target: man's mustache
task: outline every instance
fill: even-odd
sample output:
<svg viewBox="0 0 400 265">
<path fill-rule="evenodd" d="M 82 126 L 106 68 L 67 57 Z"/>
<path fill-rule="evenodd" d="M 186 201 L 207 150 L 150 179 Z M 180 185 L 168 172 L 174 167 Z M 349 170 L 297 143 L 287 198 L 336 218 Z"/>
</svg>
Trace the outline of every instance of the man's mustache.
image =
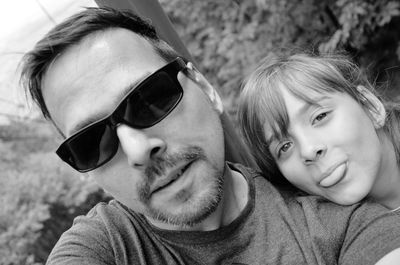
<svg viewBox="0 0 400 265">
<path fill-rule="evenodd" d="M 148 183 L 152 183 L 157 177 L 162 177 L 166 173 L 169 168 L 173 168 L 178 164 L 183 162 L 187 162 L 200 159 L 206 159 L 206 157 L 203 149 L 199 147 L 195 146 L 191 146 L 184 149 L 176 153 L 172 154 L 167 153 L 160 156 L 157 156 L 151 159 L 150 165 L 146 167 L 144 174 L 148 182 Z"/>
</svg>

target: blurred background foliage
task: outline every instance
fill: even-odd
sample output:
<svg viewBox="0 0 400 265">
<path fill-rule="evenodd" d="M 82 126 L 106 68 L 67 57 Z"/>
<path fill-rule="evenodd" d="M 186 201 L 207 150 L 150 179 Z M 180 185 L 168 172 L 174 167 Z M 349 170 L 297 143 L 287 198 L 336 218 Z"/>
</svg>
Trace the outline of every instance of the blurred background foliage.
<svg viewBox="0 0 400 265">
<path fill-rule="evenodd" d="M 220 89 L 228 113 L 235 119 L 237 95 L 243 77 L 248 74 L 263 57 L 282 48 L 288 49 L 292 48 L 326 52 L 334 50 L 343 50 L 349 53 L 378 83 L 389 79 L 394 82 L 388 86 L 386 93 L 395 93 L 400 81 L 399 69 L 400 47 L 400 1 L 370 0 L 296 0 L 202 1 L 161 0 L 176 29 L 202 71 L 215 87 Z"/>
<path fill-rule="evenodd" d="M 0 210 L 0 264 L 43 264 L 61 233 L 70 227 L 73 219 L 76 215 L 85 214 L 93 205 L 102 200 L 107 200 L 107 196 L 99 190 L 97 186 L 85 176 L 78 175 L 61 163 L 54 153 L 55 144 L 58 139 L 50 125 L 39 120 L 29 122 L 15 121 L 9 125 L 0 127 L 0 148 L 1 152 L 0 161 L 0 202 L 2 206 Z"/>
<path fill-rule="evenodd" d="M 260 59 L 277 49 L 294 47 L 317 51 L 345 50 L 367 71 L 378 84 L 386 84 L 381 91 L 388 96 L 395 97 L 399 95 L 400 21 L 400 2 L 380 0 L 363 1 L 359 0 L 254 0 L 242 1 L 236 0 L 226 1 L 204 0 L 200 1 L 188 0 L 160 0 L 161 3 L 188 49 L 192 54 L 199 68 L 220 92 L 227 110 L 235 124 L 236 101 L 242 78 L 252 70 Z M 97 188 L 93 182 L 85 176 L 78 175 L 58 160 L 53 152 L 60 140 L 50 125 L 39 119 L 29 120 L 13 120 L 10 125 L 0 127 L 0 201 L 2 205 L 0 209 L 0 264 L 43 264 L 61 233 L 71 226 L 73 218 L 77 215 L 84 214 L 95 204 L 100 201 L 105 201 L 110 198 Z"/>
</svg>

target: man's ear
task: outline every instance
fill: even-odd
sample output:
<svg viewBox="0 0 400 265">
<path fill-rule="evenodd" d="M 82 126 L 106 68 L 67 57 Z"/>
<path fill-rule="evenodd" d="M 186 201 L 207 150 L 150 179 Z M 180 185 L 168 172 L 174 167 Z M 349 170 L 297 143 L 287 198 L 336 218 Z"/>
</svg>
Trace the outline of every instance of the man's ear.
<svg viewBox="0 0 400 265">
<path fill-rule="evenodd" d="M 214 108 L 221 114 L 223 113 L 223 106 L 222 101 L 216 90 L 213 87 L 207 80 L 194 66 L 191 62 L 187 62 L 187 66 L 189 73 L 190 78 L 196 83 L 200 86 L 203 91 L 209 98 Z"/>
<path fill-rule="evenodd" d="M 361 93 L 364 98 L 365 102 L 365 106 L 373 121 L 375 129 L 378 129 L 383 127 L 385 123 L 386 117 L 386 111 L 384 106 L 382 102 L 369 90 L 363 86 L 359 85 L 358 87 L 357 85 L 357 90 Z"/>
</svg>

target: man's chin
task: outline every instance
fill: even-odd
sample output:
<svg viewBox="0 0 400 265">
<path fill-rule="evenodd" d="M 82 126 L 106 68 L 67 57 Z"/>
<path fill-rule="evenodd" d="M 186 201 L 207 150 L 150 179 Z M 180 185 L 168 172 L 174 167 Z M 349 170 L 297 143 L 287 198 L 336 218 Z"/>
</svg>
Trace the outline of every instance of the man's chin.
<svg viewBox="0 0 400 265">
<path fill-rule="evenodd" d="M 148 217 L 158 223 L 162 223 L 168 226 L 185 227 L 192 227 L 202 222 L 210 216 L 214 212 L 215 212 L 223 196 L 222 181 L 220 180 L 206 192 L 195 198 L 187 198 L 184 203 L 177 205 L 162 205 L 150 207 L 147 214 Z"/>
<path fill-rule="evenodd" d="M 156 225 L 161 223 L 166 227 L 189 228 L 201 223 L 214 212 L 217 207 L 214 206 L 200 212 L 190 213 L 186 212 L 182 214 L 173 214 L 161 212 L 153 213 L 155 215 L 151 218 Z"/>
</svg>

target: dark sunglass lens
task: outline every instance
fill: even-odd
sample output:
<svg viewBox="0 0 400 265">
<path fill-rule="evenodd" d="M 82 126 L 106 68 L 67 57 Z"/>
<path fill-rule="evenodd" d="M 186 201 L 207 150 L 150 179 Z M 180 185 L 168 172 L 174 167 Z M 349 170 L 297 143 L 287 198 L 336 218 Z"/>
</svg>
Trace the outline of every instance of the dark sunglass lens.
<svg viewBox="0 0 400 265">
<path fill-rule="evenodd" d="M 87 171 L 100 166 L 112 158 L 118 148 L 118 139 L 113 129 L 104 123 L 100 123 L 89 128 L 70 140 L 69 142 L 65 143 L 67 152 L 60 152 L 65 153 L 62 158 L 65 161 L 78 170 L 83 171 Z"/>
<path fill-rule="evenodd" d="M 174 108 L 181 98 L 183 93 L 179 83 L 171 78 L 167 73 L 160 72 L 157 73 L 135 90 L 131 97 L 130 96 L 124 109 L 123 119 L 133 126 L 141 128 L 149 127 L 155 124 L 164 118 Z"/>
</svg>

